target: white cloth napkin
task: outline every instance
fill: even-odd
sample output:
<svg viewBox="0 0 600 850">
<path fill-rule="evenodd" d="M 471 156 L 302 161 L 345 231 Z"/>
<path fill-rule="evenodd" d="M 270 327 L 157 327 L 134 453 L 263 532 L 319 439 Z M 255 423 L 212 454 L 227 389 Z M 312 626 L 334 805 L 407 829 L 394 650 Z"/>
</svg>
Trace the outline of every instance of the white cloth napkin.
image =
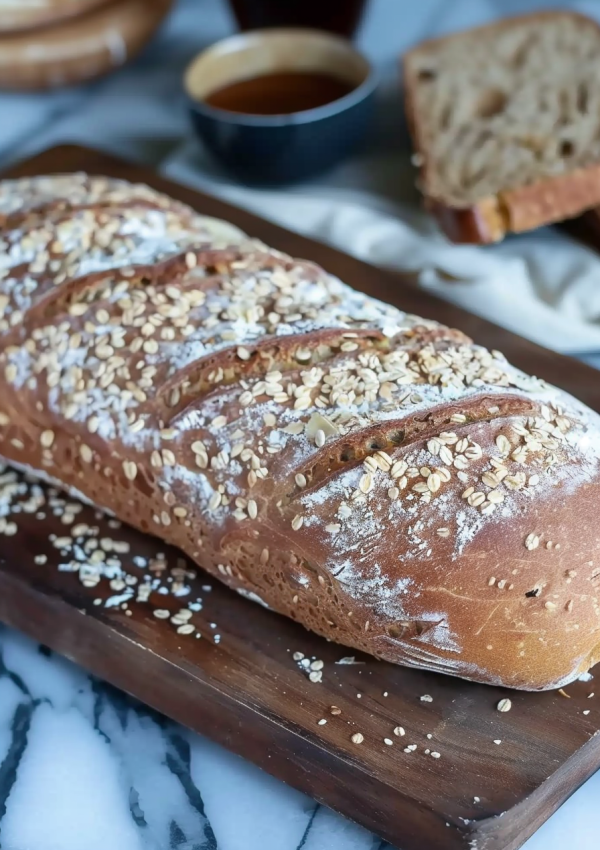
<svg viewBox="0 0 600 850">
<path fill-rule="evenodd" d="M 413 187 L 415 177 L 406 153 L 353 160 L 350 166 L 342 166 L 322 180 L 279 191 L 249 189 L 233 183 L 213 164 L 195 140 L 174 152 L 162 165 L 163 172 L 177 181 L 196 186 L 287 227 L 327 242 L 368 262 L 398 269 L 419 270 L 420 286 L 547 347 L 571 354 L 600 351 L 600 256 L 556 229 L 546 228 L 485 247 L 452 245 L 440 234 L 432 220 L 420 209 Z M 385 198 L 392 180 L 395 195 L 401 202 Z"/>
</svg>

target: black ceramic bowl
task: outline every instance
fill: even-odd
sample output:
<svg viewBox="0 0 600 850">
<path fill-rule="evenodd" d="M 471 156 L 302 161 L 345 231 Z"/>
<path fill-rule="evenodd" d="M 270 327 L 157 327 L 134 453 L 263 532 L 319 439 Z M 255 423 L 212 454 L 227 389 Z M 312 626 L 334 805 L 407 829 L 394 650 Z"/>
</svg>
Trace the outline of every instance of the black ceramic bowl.
<svg viewBox="0 0 600 850">
<path fill-rule="evenodd" d="M 185 84 L 195 129 L 208 148 L 228 169 L 245 182 L 272 184 L 298 181 L 328 169 L 358 148 L 371 124 L 374 101 L 375 75 L 368 61 L 343 38 L 316 30 L 288 29 L 267 29 L 240 34 L 217 43 L 200 54 L 186 70 Z M 229 111 L 204 102 L 211 94 L 233 83 L 269 74 L 284 72 L 318 73 L 336 77 L 352 86 L 349 93 L 325 105 L 289 114 L 261 115 Z"/>
</svg>

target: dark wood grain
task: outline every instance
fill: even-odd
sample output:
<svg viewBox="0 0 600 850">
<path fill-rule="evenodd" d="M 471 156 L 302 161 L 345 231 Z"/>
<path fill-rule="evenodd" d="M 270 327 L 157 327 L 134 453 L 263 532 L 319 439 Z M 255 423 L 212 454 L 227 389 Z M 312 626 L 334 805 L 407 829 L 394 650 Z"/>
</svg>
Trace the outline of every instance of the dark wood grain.
<svg viewBox="0 0 600 850">
<path fill-rule="evenodd" d="M 85 589 L 74 573 L 58 572 L 58 554 L 48 541 L 49 533 L 62 534 L 59 520 L 19 513 L 17 536 L 0 538 L 0 620 L 27 633 L 176 720 L 212 738 L 285 781 L 362 824 L 404 850 L 515 850 L 600 764 L 600 712 L 597 698 L 588 699 L 592 686 L 581 681 L 567 688 L 568 695 L 509 693 L 514 707 L 506 714 L 495 709 L 507 691 L 397 667 L 361 655 L 362 665 L 342 666 L 334 663 L 350 652 L 305 631 L 302 627 L 243 599 L 216 583 L 210 593 L 201 589 L 207 578 L 194 579 L 192 595 L 203 597 L 203 609 L 193 618 L 203 638 L 181 637 L 168 621 L 158 621 L 147 608 L 132 606 L 132 616 L 93 603 L 107 592 Z M 226 218 L 279 249 L 316 260 L 354 286 L 410 310 L 462 327 L 477 340 L 503 351 L 520 366 L 557 383 L 600 411 L 600 383 L 595 370 L 547 351 L 413 288 L 408 277 L 381 271 L 218 201 L 160 179 L 150 172 L 71 145 L 51 150 L 13 170 L 18 175 L 79 169 L 144 180 L 208 214 Z M 296 650 L 325 661 L 323 683 L 310 683 L 291 658 Z M 132 554 L 149 556 L 165 547 L 154 539 L 129 530 L 118 532 L 130 542 Z M 105 528 L 88 507 L 78 518 Z M 362 745 L 352 744 L 349 737 L 358 730 L 365 736 Z M 397 724 L 405 728 L 405 738 L 391 733 Z M 41 552 L 49 557 L 43 566 L 33 560 Z M 343 709 L 339 716 L 329 714 L 331 704 Z M 437 760 L 425 754 L 426 747 L 441 754 Z M 131 573 L 138 570 L 127 557 L 123 559 Z M 404 753 L 404 746 L 418 744 L 416 752 Z M 433 702 L 420 701 L 423 694 L 432 695 Z"/>
</svg>

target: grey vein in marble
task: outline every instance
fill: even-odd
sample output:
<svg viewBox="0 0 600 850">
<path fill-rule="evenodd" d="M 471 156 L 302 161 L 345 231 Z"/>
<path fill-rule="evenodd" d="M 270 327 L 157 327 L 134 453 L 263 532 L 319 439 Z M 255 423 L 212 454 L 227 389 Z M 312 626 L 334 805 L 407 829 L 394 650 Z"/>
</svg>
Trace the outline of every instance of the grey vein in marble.
<svg viewBox="0 0 600 850">
<path fill-rule="evenodd" d="M 374 850 L 381 842 L 368 832 L 309 800 L 226 751 L 181 727 L 127 695 L 87 674 L 51 651 L 6 628 L 0 628 L 0 847 L 4 850 L 224 850 Z"/>
</svg>

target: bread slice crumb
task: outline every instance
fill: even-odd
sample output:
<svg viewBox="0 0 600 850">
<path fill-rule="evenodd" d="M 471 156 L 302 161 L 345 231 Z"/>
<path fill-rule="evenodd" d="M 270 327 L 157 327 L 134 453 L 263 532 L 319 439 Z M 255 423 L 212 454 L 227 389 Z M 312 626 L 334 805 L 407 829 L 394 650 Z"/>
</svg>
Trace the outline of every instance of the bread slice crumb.
<svg viewBox="0 0 600 850">
<path fill-rule="evenodd" d="M 490 242 L 500 240 L 508 230 L 519 232 L 578 214 L 600 203 L 600 92 L 596 82 L 600 77 L 600 27 L 593 20 L 573 12 L 554 11 L 508 19 L 483 27 L 426 42 L 411 50 L 404 58 L 406 108 L 421 169 L 421 183 L 427 204 L 437 217 L 446 233 L 456 242 Z"/>
</svg>

